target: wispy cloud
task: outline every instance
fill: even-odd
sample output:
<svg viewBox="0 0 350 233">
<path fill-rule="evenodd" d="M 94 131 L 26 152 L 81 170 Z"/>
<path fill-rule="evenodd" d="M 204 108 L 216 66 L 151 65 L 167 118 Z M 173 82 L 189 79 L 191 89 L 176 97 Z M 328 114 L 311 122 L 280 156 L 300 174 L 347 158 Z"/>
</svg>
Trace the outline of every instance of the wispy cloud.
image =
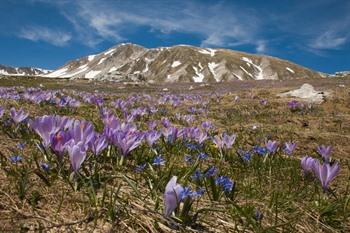
<svg viewBox="0 0 350 233">
<path fill-rule="evenodd" d="M 40 26 L 29 26 L 31 27 L 26 27 L 21 29 L 18 35 L 19 37 L 34 41 L 43 41 L 52 44 L 56 46 L 64 46 L 71 40 L 71 36 L 69 33 Z"/>
<path fill-rule="evenodd" d="M 257 42 L 256 51 L 256 52 L 261 54 L 266 52 L 267 50 L 267 42 L 262 40 L 260 40 Z"/>
<path fill-rule="evenodd" d="M 326 31 L 319 36 L 310 43 L 310 47 L 316 49 L 337 49 L 343 45 L 347 42 L 347 38 L 346 36 L 342 36 L 336 35 L 338 34 L 333 31 Z"/>
<path fill-rule="evenodd" d="M 189 1 L 175 4 L 170 1 L 147 1 L 147 3 L 138 2 L 136 5 L 126 1 L 117 3 L 110 1 L 101 2 L 92 0 L 88 1 L 79 0 L 71 4 L 61 4 L 57 5 L 65 17 L 71 22 L 75 29 L 81 37 L 83 42 L 89 46 L 93 46 L 104 40 L 119 42 L 127 39 L 125 35 L 130 29 L 145 26 L 150 28 L 150 30 L 164 34 L 177 33 L 186 33 L 193 34 L 202 39 L 201 46 L 220 46 L 248 44 L 257 45 L 257 39 L 259 31 L 259 20 L 256 16 L 256 12 L 248 9 L 243 10 L 233 5 L 228 9 L 222 2 L 212 5 L 205 5 L 198 2 Z"/>
</svg>

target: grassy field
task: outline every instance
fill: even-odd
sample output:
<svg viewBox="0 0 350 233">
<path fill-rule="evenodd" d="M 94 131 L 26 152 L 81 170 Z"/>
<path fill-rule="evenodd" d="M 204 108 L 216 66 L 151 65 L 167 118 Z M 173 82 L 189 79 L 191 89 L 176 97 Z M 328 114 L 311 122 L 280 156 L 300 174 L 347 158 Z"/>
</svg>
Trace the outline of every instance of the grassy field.
<svg viewBox="0 0 350 233">
<path fill-rule="evenodd" d="M 350 143 L 350 79 L 295 80 L 291 81 L 241 81 L 208 85 L 190 84 L 170 84 L 155 85 L 78 81 L 32 78 L 0 78 L 0 105 L 4 111 L 0 119 L 0 232 L 245 232 L 350 232 Z M 318 90 L 333 93 L 321 104 L 310 104 L 298 99 L 277 97 L 278 93 L 297 88 L 305 82 L 310 83 Z M 39 121 L 43 115 L 67 116 L 66 122 L 59 127 L 56 119 L 56 131 L 44 126 L 54 119 Z M 323 168 L 340 166 L 333 177 L 318 176 L 316 163 Z M 165 188 L 168 182 L 176 175 L 180 193 Z M 163 200 L 170 197 L 175 197 L 176 208 L 165 215 L 163 210 L 171 205 Z M 301 158 L 308 156 L 314 159 L 310 170 L 301 167 Z M 106 141 L 100 153 L 93 152 L 100 139 Z M 320 145 L 331 146 L 333 150 L 326 152 L 318 149 Z M 295 149 L 290 151 L 284 147 L 296 143 Z M 48 133 L 47 144 L 41 131 Z M 153 145 L 146 140 L 155 136 Z M 290 106 L 293 100 L 297 101 L 295 106 Z M 330 183 L 320 183 L 327 178 Z M 24 114 L 17 113 L 21 107 Z"/>
</svg>

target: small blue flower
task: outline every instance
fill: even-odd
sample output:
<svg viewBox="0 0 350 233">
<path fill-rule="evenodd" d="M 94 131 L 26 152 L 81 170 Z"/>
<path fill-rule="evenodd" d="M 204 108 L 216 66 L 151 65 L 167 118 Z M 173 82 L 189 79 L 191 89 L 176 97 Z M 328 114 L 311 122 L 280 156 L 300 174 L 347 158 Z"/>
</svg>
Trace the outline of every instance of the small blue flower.
<svg viewBox="0 0 350 233">
<path fill-rule="evenodd" d="M 180 201 L 184 201 L 187 197 L 191 198 L 193 194 L 193 192 L 192 192 L 190 187 L 184 187 L 182 192 L 180 194 Z"/>
<path fill-rule="evenodd" d="M 15 155 L 10 157 L 10 161 L 13 163 L 21 162 L 22 161 L 22 157 L 19 155 Z"/>
<path fill-rule="evenodd" d="M 257 146 L 254 146 L 253 150 L 255 153 L 264 156 L 262 155 L 266 155 L 267 151 L 268 150 L 264 147 L 262 147 L 255 145 Z"/>
<path fill-rule="evenodd" d="M 197 188 L 195 192 L 192 193 L 192 197 L 195 198 L 203 196 L 205 192 L 205 189 L 201 187 Z"/>
<path fill-rule="evenodd" d="M 242 157 L 243 160 L 247 162 L 251 160 L 251 153 L 248 151 L 244 153 Z"/>
<path fill-rule="evenodd" d="M 261 211 L 258 209 L 257 208 L 255 215 L 256 222 L 257 221 L 261 221 L 263 219 L 263 215 Z"/>
<path fill-rule="evenodd" d="M 40 165 L 40 166 L 44 171 L 48 171 L 49 169 L 49 165 L 46 163 L 42 162 Z"/>
<path fill-rule="evenodd" d="M 228 193 L 232 191 L 234 187 L 234 182 L 229 178 L 225 176 L 221 176 L 217 178 L 216 177 L 215 184 L 220 186 L 226 194 L 227 193 Z"/>
<path fill-rule="evenodd" d="M 24 150 L 25 146 L 25 143 L 18 143 L 17 146 L 20 150 Z"/>
<path fill-rule="evenodd" d="M 198 158 L 201 160 L 205 160 L 208 156 L 209 155 L 203 152 L 202 152 L 198 154 Z"/>
<path fill-rule="evenodd" d="M 192 159 L 191 155 L 185 155 L 184 158 L 185 162 L 190 163 L 192 163 Z"/>
<path fill-rule="evenodd" d="M 162 156 L 158 156 L 154 158 L 153 161 L 153 165 L 157 166 L 161 166 L 165 165 L 165 161 Z"/>
<path fill-rule="evenodd" d="M 212 177 L 216 175 L 217 171 L 217 169 L 213 166 L 211 167 L 206 171 L 205 176 L 208 177 Z"/>
<path fill-rule="evenodd" d="M 137 173 L 141 173 L 146 167 L 146 163 L 144 163 L 140 165 L 135 168 L 135 172 Z"/>
<path fill-rule="evenodd" d="M 195 144 L 187 143 L 186 146 L 188 149 L 192 151 L 193 150 L 199 149 L 197 148 L 199 147 Z"/>
<path fill-rule="evenodd" d="M 196 170 L 192 176 L 191 177 L 192 181 L 195 181 L 201 179 L 204 175 L 200 170 Z"/>
</svg>

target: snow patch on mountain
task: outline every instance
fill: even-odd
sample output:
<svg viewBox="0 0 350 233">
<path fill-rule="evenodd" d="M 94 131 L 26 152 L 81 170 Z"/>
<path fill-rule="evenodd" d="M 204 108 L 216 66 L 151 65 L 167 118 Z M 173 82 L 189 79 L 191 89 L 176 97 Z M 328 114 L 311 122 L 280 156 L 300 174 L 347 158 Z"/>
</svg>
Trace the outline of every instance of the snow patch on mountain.
<svg viewBox="0 0 350 233">
<path fill-rule="evenodd" d="M 208 67 L 214 78 L 218 83 L 220 81 L 220 77 L 218 77 L 217 72 L 216 74 L 215 69 L 220 65 L 214 62 L 210 62 L 209 64 L 208 62 Z"/>
<path fill-rule="evenodd" d="M 177 66 L 181 65 L 181 62 L 179 61 L 174 61 L 171 66 L 173 68 L 177 67 Z"/>
<path fill-rule="evenodd" d="M 90 71 L 89 72 L 85 74 L 85 78 L 90 79 L 96 78 L 94 77 L 96 76 L 102 71 L 92 71 L 94 70 Z"/>
<path fill-rule="evenodd" d="M 108 57 L 104 57 L 102 58 L 101 58 L 97 65 L 99 65 L 103 63 L 107 58 Z"/>
<path fill-rule="evenodd" d="M 55 71 L 44 76 L 47 77 L 58 77 L 64 75 L 65 75 L 68 70 L 67 66 L 66 68 L 62 68 Z"/>
<path fill-rule="evenodd" d="M 294 74 L 295 72 L 295 71 L 288 67 L 286 67 L 286 70 Z"/>
<path fill-rule="evenodd" d="M 245 69 L 241 66 L 240 67 L 246 74 L 252 78 L 254 78 L 252 74 L 250 73 Z"/>
<path fill-rule="evenodd" d="M 193 68 L 195 72 L 196 76 L 193 76 L 193 81 L 196 82 L 203 82 L 204 78 L 204 75 L 201 73 L 199 71 L 197 67 L 193 66 Z"/>
<path fill-rule="evenodd" d="M 115 48 L 111 49 L 104 53 L 104 55 L 108 55 L 112 54 L 115 50 Z"/>
<path fill-rule="evenodd" d="M 110 73 L 117 70 L 117 68 L 116 67 L 112 67 L 108 72 Z"/>
<path fill-rule="evenodd" d="M 97 55 L 90 55 L 89 54 L 88 59 L 89 62 L 93 60 L 96 56 Z"/>
</svg>

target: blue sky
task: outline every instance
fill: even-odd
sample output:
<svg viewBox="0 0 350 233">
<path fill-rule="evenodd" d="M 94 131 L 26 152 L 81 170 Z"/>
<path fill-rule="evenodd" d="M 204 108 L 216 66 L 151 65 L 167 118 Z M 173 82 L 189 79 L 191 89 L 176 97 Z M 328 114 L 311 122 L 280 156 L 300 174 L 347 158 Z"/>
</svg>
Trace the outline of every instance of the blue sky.
<svg viewBox="0 0 350 233">
<path fill-rule="evenodd" d="M 316 70 L 330 73 L 341 70 L 350 70 L 350 1 L 346 0 L 254 0 L 237 1 L 229 0 L 182 0 L 142 0 L 27 0 L 1 0 L 0 9 L 0 64 L 15 66 L 33 66 L 51 69 L 55 69 L 70 60 L 91 54 L 100 52 L 121 42 L 129 42 L 139 44 L 148 48 L 181 44 L 187 44 L 205 47 L 217 47 L 269 55 L 283 58 Z"/>
</svg>

